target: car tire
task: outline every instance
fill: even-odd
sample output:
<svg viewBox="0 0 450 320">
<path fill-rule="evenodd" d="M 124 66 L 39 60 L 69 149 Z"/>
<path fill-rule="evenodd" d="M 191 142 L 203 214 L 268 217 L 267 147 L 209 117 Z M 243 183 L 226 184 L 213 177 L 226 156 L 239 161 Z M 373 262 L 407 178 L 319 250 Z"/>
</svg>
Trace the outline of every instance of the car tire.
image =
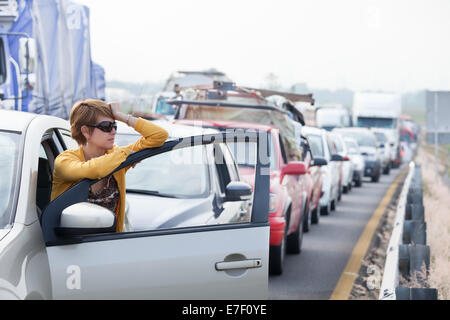
<svg viewBox="0 0 450 320">
<path fill-rule="evenodd" d="M 360 179 L 359 177 L 359 180 L 355 181 L 355 186 L 357 187 L 361 187 L 363 182 L 361 177 Z"/>
<path fill-rule="evenodd" d="M 351 191 L 353 186 L 352 180 L 351 182 L 349 182 L 348 186 L 348 190 Z"/>
<path fill-rule="evenodd" d="M 376 183 L 377 182 L 379 181 L 380 177 L 380 173 L 376 174 L 378 175 L 372 177 L 371 180 L 371 181 Z"/>
<path fill-rule="evenodd" d="M 338 197 L 337 200 L 338 202 L 341 201 L 342 197 L 342 188 L 343 190 L 342 185 L 339 189 Z"/>
<path fill-rule="evenodd" d="M 335 211 L 336 209 L 336 200 L 332 200 L 331 203 L 330 209 L 331 211 Z"/>
<path fill-rule="evenodd" d="M 345 194 L 349 193 L 347 192 L 349 191 L 348 186 L 344 186 L 343 189 L 343 193 Z"/>
<path fill-rule="evenodd" d="M 390 168 L 388 164 L 383 170 L 383 174 L 388 175 L 389 175 L 390 171 Z"/>
<path fill-rule="evenodd" d="M 318 224 L 320 219 L 320 216 L 319 209 L 317 206 L 311 213 L 311 224 Z"/>
<path fill-rule="evenodd" d="M 331 202 L 328 202 L 327 206 L 324 206 L 320 207 L 320 215 L 326 216 L 330 214 L 331 208 Z"/>
<path fill-rule="evenodd" d="M 303 222 L 303 232 L 309 232 L 311 223 L 311 213 L 309 209 L 309 203 L 306 205 L 308 206 L 306 212 L 307 216 L 304 217 Z"/>
<path fill-rule="evenodd" d="M 271 245 L 269 251 L 269 273 L 273 275 L 281 275 L 283 271 L 283 266 L 286 248 L 286 231 L 285 233 L 282 242 L 280 245 L 276 246 Z"/>
<path fill-rule="evenodd" d="M 302 243 L 303 237 L 303 223 L 304 222 L 300 221 L 295 232 L 294 233 L 287 236 L 287 243 L 286 250 L 287 248 L 287 253 L 296 254 L 300 254 L 301 252 Z M 305 219 L 305 216 L 303 216 L 303 219 Z"/>
</svg>

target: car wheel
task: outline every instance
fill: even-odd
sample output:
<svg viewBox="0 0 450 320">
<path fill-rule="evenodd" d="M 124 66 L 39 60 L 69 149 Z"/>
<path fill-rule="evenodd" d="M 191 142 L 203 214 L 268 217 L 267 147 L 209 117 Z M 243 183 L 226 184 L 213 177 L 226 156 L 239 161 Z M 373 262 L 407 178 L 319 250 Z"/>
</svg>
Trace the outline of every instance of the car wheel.
<svg viewBox="0 0 450 320">
<path fill-rule="evenodd" d="M 308 207 L 306 211 L 306 215 L 303 220 L 303 232 L 309 232 L 311 223 L 311 213 L 309 207 L 309 202 L 307 205 Z"/>
<path fill-rule="evenodd" d="M 358 178 L 360 179 L 356 181 L 355 184 L 356 187 L 361 187 L 362 185 L 362 181 L 363 183 L 362 178 Z"/>
<path fill-rule="evenodd" d="M 383 174 L 389 175 L 390 171 L 390 168 L 388 164 L 384 169 L 383 172 Z"/>
<path fill-rule="evenodd" d="M 320 216 L 318 207 L 316 207 L 311 213 L 311 223 L 314 224 L 318 224 L 319 222 L 319 220 Z"/>
<path fill-rule="evenodd" d="M 348 186 L 344 186 L 343 189 L 343 193 L 345 194 L 349 191 Z"/>
<path fill-rule="evenodd" d="M 286 231 L 280 245 L 276 246 L 270 246 L 269 253 L 269 273 L 275 275 L 281 275 L 283 271 L 283 267 L 284 259 L 286 248 Z"/>
<path fill-rule="evenodd" d="M 295 232 L 292 234 L 288 235 L 287 240 L 287 252 L 290 253 L 296 254 L 300 254 L 301 250 L 303 235 L 303 226 L 302 228 L 303 223 L 304 222 L 300 221 Z M 303 216 L 303 219 L 305 219 L 305 216 Z"/>
<path fill-rule="evenodd" d="M 351 191 L 352 189 L 352 187 L 353 183 L 351 182 L 349 182 L 348 186 L 348 190 Z"/>
<path fill-rule="evenodd" d="M 320 214 L 325 216 L 330 214 L 331 208 L 331 202 L 329 201 L 327 205 L 320 208 Z"/>
<path fill-rule="evenodd" d="M 378 175 L 372 177 L 371 180 L 373 182 L 378 182 L 380 178 L 380 173 L 376 174 Z"/>
<path fill-rule="evenodd" d="M 331 208 L 330 206 L 331 211 L 335 211 L 336 207 L 336 200 L 332 200 L 331 203 Z"/>
</svg>

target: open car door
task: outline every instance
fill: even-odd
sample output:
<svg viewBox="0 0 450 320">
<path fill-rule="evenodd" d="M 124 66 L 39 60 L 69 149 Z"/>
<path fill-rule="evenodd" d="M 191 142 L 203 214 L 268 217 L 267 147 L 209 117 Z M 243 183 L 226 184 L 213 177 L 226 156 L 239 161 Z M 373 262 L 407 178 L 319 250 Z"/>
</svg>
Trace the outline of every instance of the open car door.
<svg viewBox="0 0 450 320">
<path fill-rule="evenodd" d="M 269 235 L 268 213 L 269 199 L 269 161 L 262 156 L 268 154 L 259 150 L 268 147 L 266 132 L 259 133 L 251 136 L 233 133 L 220 133 L 179 139 L 167 142 L 161 147 L 142 150 L 131 155 L 116 170 L 126 167 L 147 158 L 181 148 L 190 148 L 196 145 L 214 144 L 229 141 L 239 142 L 243 141 L 256 142 L 258 151 L 251 218 L 247 222 L 207 225 L 179 228 L 117 233 L 113 231 L 115 220 L 113 213 L 100 212 L 87 203 L 89 186 L 99 180 L 84 179 L 50 203 L 44 211 L 41 222 L 49 259 L 53 294 L 54 299 L 268 299 L 268 269 Z M 74 223 L 69 219 L 78 216 L 85 217 Z M 98 218 L 96 222 L 91 221 L 93 216 Z"/>
</svg>

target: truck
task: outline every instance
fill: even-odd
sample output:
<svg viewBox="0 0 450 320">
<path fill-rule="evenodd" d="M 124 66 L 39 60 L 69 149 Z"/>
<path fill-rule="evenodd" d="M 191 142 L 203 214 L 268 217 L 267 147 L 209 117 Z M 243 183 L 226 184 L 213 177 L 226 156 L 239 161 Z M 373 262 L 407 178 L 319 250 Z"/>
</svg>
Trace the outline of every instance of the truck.
<svg viewBox="0 0 450 320">
<path fill-rule="evenodd" d="M 385 133 L 388 139 L 391 148 L 390 161 L 391 168 L 399 167 L 401 160 L 401 153 L 399 139 L 399 118 L 402 109 L 401 94 L 391 93 L 358 92 L 354 94 L 353 105 L 353 124 L 358 127 L 374 128 Z"/>
<path fill-rule="evenodd" d="M 56 116 L 68 120 L 71 108 L 75 102 L 87 98 L 105 99 L 105 91 L 104 68 L 92 61 L 91 57 L 90 36 L 89 7 L 67 0 L 0 0 L 0 109 L 23 111 Z"/>
</svg>

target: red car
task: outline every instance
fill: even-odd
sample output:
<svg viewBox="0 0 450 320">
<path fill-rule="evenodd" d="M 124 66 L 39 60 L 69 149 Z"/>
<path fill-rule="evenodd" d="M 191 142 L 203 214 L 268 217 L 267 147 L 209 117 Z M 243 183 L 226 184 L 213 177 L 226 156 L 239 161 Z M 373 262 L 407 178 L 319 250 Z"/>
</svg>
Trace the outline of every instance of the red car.
<svg viewBox="0 0 450 320">
<path fill-rule="evenodd" d="M 270 236 L 269 271 L 273 274 L 281 274 L 283 270 L 283 264 L 285 252 L 298 254 L 301 250 L 305 219 L 309 219 L 310 208 L 317 208 L 321 185 L 318 192 L 312 192 L 314 182 L 311 173 L 311 157 L 309 152 L 304 161 L 298 161 L 288 162 L 282 137 L 277 127 L 256 123 L 216 120 L 176 120 L 175 123 L 187 125 L 199 125 L 200 122 L 203 127 L 212 127 L 223 131 L 228 130 L 257 130 L 269 132 L 270 141 L 270 206 L 269 210 Z M 238 165 L 241 177 L 251 185 L 254 180 L 254 161 L 252 161 L 252 151 L 248 144 L 228 143 Z M 316 165 L 320 165 L 319 161 Z"/>
</svg>

